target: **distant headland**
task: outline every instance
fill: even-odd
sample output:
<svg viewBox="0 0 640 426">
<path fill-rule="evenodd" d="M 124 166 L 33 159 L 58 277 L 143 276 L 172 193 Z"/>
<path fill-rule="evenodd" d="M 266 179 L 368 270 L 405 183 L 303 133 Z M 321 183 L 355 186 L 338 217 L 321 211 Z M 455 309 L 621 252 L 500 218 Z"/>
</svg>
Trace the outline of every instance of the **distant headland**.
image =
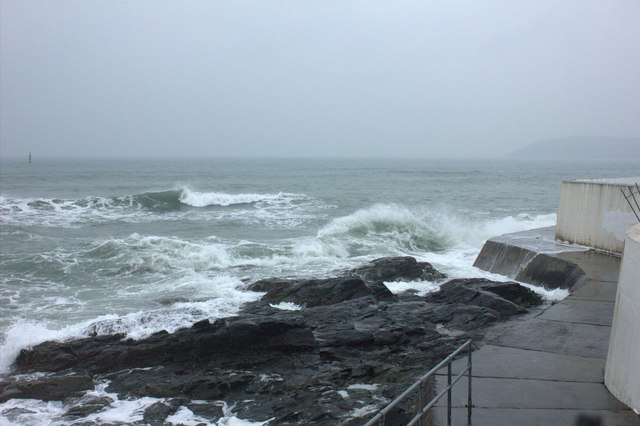
<svg viewBox="0 0 640 426">
<path fill-rule="evenodd" d="M 541 140 L 528 145 L 507 155 L 507 158 L 534 159 L 570 159 L 587 160 L 594 159 L 619 160 L 640 159 L 640 137 L 632 138 L 601 136 L 574 136 Z"/>
</svg>

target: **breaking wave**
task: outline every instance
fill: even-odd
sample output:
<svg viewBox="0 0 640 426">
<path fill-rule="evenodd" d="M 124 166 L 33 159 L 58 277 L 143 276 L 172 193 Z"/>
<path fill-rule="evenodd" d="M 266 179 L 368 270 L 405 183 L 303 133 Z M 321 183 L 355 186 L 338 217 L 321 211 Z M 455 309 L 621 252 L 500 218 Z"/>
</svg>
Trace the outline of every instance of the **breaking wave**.
<svg viewBox="0 0 640 426">
<path fill-rule="evenodd" d="M 229 206 L 241 204 L 249 204 L 263 202 L 291 201 L 305 196 L 297 194 L 280 193 L 276 194 L 232 194 L 216 192 L 209 192 L 205 193 L 197 192 L 185 188 L 181 190 L 178 198 L 181 203 L 194 207 L 221 206 Z"/>
<path fill-rule="evenodd" d="M 349 257 L 380 255 L 398 255 L 405 254 L 419 256 L 429 253 L 443 253 L 453 248 L 466 247 L 479 248 L 485 240 L 493 236 L 535 228 L 554 225 L 556 215 L 532 215 L 526 214 L 482 221 L 465 219 L 447 212 L 424 209 L 413 210 L 399 204 L 377 204 L 368 208 L 359 210 L 349 215 L 334 219 L 319 230 L 314 238 L 307 239 L 299 244 L 295 250 L 298 255 Z"/>
<path fill-rule="evenodd" d="M 123 333 L 133 338 L 140 338 L 161 330 L 172 331 L 201 319 L 232 315 L 245 303 L 258 297 L 256 293 L 245 291 L 244 277 L 249 280 L 277 276 L 326 276 L 381 256 L 410 255 L 430 262 L 452 278 L 477 276 L 478 272 L 471 266 L 484 240 L 496 235 L 555 224 L 555 215 L 534 215 L 524 214 L 484 220 L 472 220 L 442 211 L 410 208 L 396 204 L 377 204 L 328 221 L 312 235 L 264 241 L 252 241 L 211 237 L 196 239 L 135 234 L 122 238 L 100 239 L 64 250 L 57 248 L 28 259 L 6 258 L 3 267 L 14 276 L 28 269 L 30 285 L 22 286 L 20 296 L 7 290 L 3 295 L 16 309 L 0 343 L 0 373 L 5 372 L 20 349 L 50 339 L 63 339 L 93 334 Z M 41 318 L 56 317 L 61 312 L 73 309 L 66 323 L 29 322 L 30 312 L 38 311 Z M 103 295 L 97 299 L 85 299 L 72 285 L 81 285 L 88 281 Z M 422 291 L 435 291 L 438 283 L 403 283 L 404 287 L 416 288 Z M 57 307 L 48 302 L 48 307 L 37 305 L 50 300 L 57 301 Z"/>
<path fill-rule="evenodd" d="M 99 197 L 93 196 L 77 199 L 49 198 L 11 198 L 0 196 L 0 222 L 11 225 L 68 226 L 72 227 L 90 223 L 118 220 L 131 222 L 136 221 L 152 220 L 159 215 L 164 215 L 208 207 L 215 208 L 232 208 L 238 206 L 253 206 L 264 209 L 283 209 L 292 208 L 298 203 L 310 200 L 303 194 L 282 193 L 270 194 L 244 193 L 234 194 L 222 192 L 198 192 L 186 187 L 177 189 L 111 197 Z"/>
<path fill-rule="evenodd" d="M 163 293 L 160 288 L 148 289 L 148 291 L 135 297 L 125 292 L 120 297 L 152 299 L 160 294 L 165 295 L 168 306 L 164 308 L 121 314 L 107 314 L 62 327 L 57 327 L 46 321 L 35 322 L 31 320 L 14 321 L 5 332 L 0 342 L 0 375 L 7 373 L 21 349 L 30 347 L 47 340 L 63 341 L 67 339 L 99 335 L 122 334 L 129 338 L 140 339 L 162 330 L 173 332 L 181 328 L 188 327 L 195 322 L 206 318 L 212 319 L 234 315 L 244 303 L 255 300 L 260 297 L 260 293 L 242 291 L 243 284 L 238 278 L 223 276 L 207 280 L 205 292 L 209 294 L 192 295 L 191 301 L 178 296 L 188 292 L 173 294 L 167 292 Z M 173 283 L 172 287 L 180 287 L 180 283 Z"/>
</svg>

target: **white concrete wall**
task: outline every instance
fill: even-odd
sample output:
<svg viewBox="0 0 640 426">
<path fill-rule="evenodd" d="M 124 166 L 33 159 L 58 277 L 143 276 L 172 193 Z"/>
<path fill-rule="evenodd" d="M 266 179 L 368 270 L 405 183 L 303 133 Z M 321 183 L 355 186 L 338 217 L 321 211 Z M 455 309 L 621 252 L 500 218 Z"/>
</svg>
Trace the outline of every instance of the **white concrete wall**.
<svg viewBox="0 0 640 426">
<path fill-rule="evenodd" d="M 625 244 L 618 284 L 615 308 L 605 372 L 605 384 L 611 393 L 621 401 L 636 411 L 640 410 L 640 223 L 629 228 L 626 232 Z"/>
<path fill-rule="evenodd" d="M 557 218 L 556 239 L 587 246 L 615 253 L 621 253 L 624 245 L 624 230 L 638 221 L 621 192 L 622 187 L 628 195 L 627 185 L 636 182 L 640 182 L 640 177 L 629 178 L 605 180 L 601 179 L 589 179 L 563 182 Z"/>
</svg>

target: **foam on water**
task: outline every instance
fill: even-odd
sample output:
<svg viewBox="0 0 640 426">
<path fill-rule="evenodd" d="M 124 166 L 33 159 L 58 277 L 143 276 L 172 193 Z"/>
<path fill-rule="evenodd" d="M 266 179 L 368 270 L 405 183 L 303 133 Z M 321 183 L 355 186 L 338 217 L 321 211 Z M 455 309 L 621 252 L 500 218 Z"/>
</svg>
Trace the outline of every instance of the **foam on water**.
<svg viewBox="0 0 640 426">
<path fill-rule="evenodd" d="M 290 225 L 312 218 L 314 214 L 296 211 L 301 208 L 305 210 L 320 210 L 329 207 L 302 194 L 288 193 L 283 192 L 272 194 L 209 192 L 198 192 L 185 186 L 177 189 L 120 196 L 93 196 L 76 199 L 44 198 L 10 198 L 0 195 L 0 223 L 17 226 L 37 226 L 78 228 L 87 224 L 118 222 L 151 222 L 159 220 L 199 220 L 205 218 L 224 218 L 269 223 L 281 221 Z M 231 207 L 244 205 L 242 210 L 231 209 L 203 210 L 204 207 Z"/>
<path fill-rule="evenodd" d="M 427 281 L 397 281 L 393 282 L 384 282 L 385 286 L 393 293 L 396 294 L 404 292 L 408 290 L 415 290 L 419 296 L 423 296 L 429 293 L 439 291 L 440 287 L 439 283 L 435 283 Z"/>
<path fill-rule="evenodd" d="M 22 293 L 6 292 L 8 302 L 16 307 L 13 324 L 3 333 L 0 348 L 0 371 L 5 372 L 21 348 L 28 347 L 46 340 L 60 340 L 92 334 L 123 333 L 132 338 L 141 338 L 161 330 L 173 331 L 204 318 L 215 318 L 235 313 L 243 303 L 256 299 L 259 294 L 243 291 L 245 284 L 234 271 L 238 270 L 255 279 L 273 276 L 327 276 L 338 270 L 353 267 L 377 257 L 393 255 L 410 255 L 433 264 L 452 278 L 484 277 L 495 280 L 508 280 L 508 278 L 487 273 L 472 266 L 483 240 L 497 234 L 551 225 L 556 215 L 530 216 L 525 214 L 477 223 L 466 223 L 461 219 L 442 212 L 418 211 L 399 205 L 378 204 L 332 220 L 318 230 L 315 236 L 265 243 L 224 240 L 214 236 L 192 241 L 176 238 L 135 234 L 123 239 L 113 238 L 92 243 L 81 252 L 62 252 L 58 249 L 41 255 L 48 262 L 59 265 L 62 281 L 22 287 Z M 81 299 L 78 292 L 66 288 L 64 282 L 71 273 L 87 276 L 97 272 L 96 279 L 112 276 L 115 280 L 105 282 L 112 290 L 98 299 Z M 418 282 L 386 283 L 395 293 L 413 288 L 422 294 L 438 290 L 440 283 Z M 21 313 L 39 312 L 45 318 L 70 312 L 69 318 L 85 318 L 71 323 L 27 320 Z M 567 295 L 561 290 L 549 291 L 536 287 L 531 287 L 546 298 L 557 300 Z M 147 303 L 154 298 L 167 300 L 171 306 L 161 309 L 153 308 Z M 147 307 L 142 310 L 135 308 L 135 302 Z M 281 309 L 296 309 L 287 305 L 277 305 Z M 38 297 L 28 295 L 28 291 L 39 293 Z"/>
<path fill-rule="evenodd" d="M 0 372 L 6 373 L 19 350 L 46 340 L 62 340 L 93 334 L 123 333 L 137 339 L 160 330 L 173 331 L 200 319 L 234 315 L 242 304 L 260 295 L 246 291 L 247 283 L 267 277 L 325 277 L 383 256 L 409 255 L 431 263 L 452 278 L 481 277 L 505 282 L 509 278 L 488 273 L 472 266 L 484 240 L 495 236 L 555 224 L 555 214 L 530 214 L 555 210 L 557 184 L 570 174 L 593 173 L 592 165 L 544 165 L 506 162 L 380 161 L 224 161 L 39 162 L 27 168 L 17 163 L 3 168 L 3 185 L 0 201 Z M 8 403 L 0 406 L 0 423 L 36 424 L 67 423 L 60 418 L 64 405 L 39 401 L 20 401 L 7 411 Z M 130 423 L 139 417 L 141 406 L 122 402 L 108 409 L 113 422 Z M 421 294 L 438 290 L 439 282 L 414 281 L 386 284 L 395 292 L 414 289 Z M 185 406 L 170 418 L 177 423 L 192 424 L 202 419 Z M 565 290 L 547 291 L 538 287 L 528 286 L 548 299 L 557 300 L 567 295 Z M 624 173 L 637 167 L 614 165 L 599 168 L 600 173 Z M 375 408 L 359 402 L 352 414 L 359 415 Z M 232 424 L 238 420 L 230 411 L 219 424 Z M 342 392 L 356 402 L 360 388 Z M 292 305 L 279 304 L 277 309 L 298 308 Z"/>
<path fill-rule="evenodd" d="M 144 397 L 136 399 L 120 399 L 118 394 L 106 392 L 109 381 L 105 381 L 96 385 L 95 390 L 85 392 L 83 396 L 74 399 L 69 405 L 56 401 L 48 402 L 30 399 L 13 399 L 0 404 L 0 425 L 41 425 L 79 423 L 104 424 L 132 424 L 142 422 L 145 409 L 157 403 L 166 402 L 166 399 L 149 397 Z M 172 425 L 180 425 L 215 424 L 221 426 L 260 426 L 270 422 L 253 422 L 239 418 L 234 414 L 233 409 L 224 401 L 211 402 L 207 401 L 192 401 L 193 405 L 212 403 L 221 407 L 223 416 L 215 422 L 211 419 L 196 415 L 189 408 L 182 406 L 173 414 L 167 417 L 165 422 Z M 111 401 L 104 409 L 81 418 L 75 417 L 65 417 L 68 410 L 74 406 L 81 405 L 85 402 L 89 403 L 98 398 Z"/>
<path fill-rule="evenodd" d="M 484 241 L 492 236 L 546 226 L 555 225 L 555 214 L 533 216 L 526 214 L 482 221 L 468 221 L 445 212 L 420 209 L 413 210 L 401 205 L 387 204 L 377 204 L 373 206 L 333 220 L 318 231 L 315 237 L 300 240 L 293 248 L 293 256 L 303 258 L 349 259 L 358 261 L 377 256 L 408 255 L 423 258 L 438 259 L 454 268 L 471 265 L 479 251 Z"/>
<path fill-rule="evenodd" d="M 398 251 L 440 251 L 450 246 L 452 242 L 449 235 L 442 232 L 442 221 L 433 221 L 427 216 L 420 217 L 405 206 L 394 204 L 377 204 L 371 207 L 359 210 L 349 215 L 335 219 L 318 231 L 317 239 L 323 243 L 330 253 L 341 255 L 354 255 L 363 254 L 372 249 L 379 249 L 384 245 Z"/>
<path fill-rule="evenodd" d="M 289 202 L 296 199 L 302 199 L 307 198 L 303 195 L 286 193 L 270 194 L 231 194 L 219 192 L 197 192 L 185 187 L 181 191 L 179 198 L 181 203 L 194 207 L 219 206 L 229 206 L 239 204 L 248 204 L 262 202 L 268 203 L 281 202 Z"/>
<path fill-rule="evenodd" d="M 200 301 L 175 303 L 166 308 L 148 311 L 135 312 L 124 315 L 108 314 L 89 320 L 57 328 L 50 327 L 48 323 L 25 320 L 17 321 L 6 330 L 0 344 L 0 374 L 5 374 L 9 372 L 11 366 L 21 349 L 32 347 L 44 341 L 62 341 L 74 338 L 123 333 L 127 338 L 140 339 L 147 337 L 156 332 L 164 330 L 171 333 L 181 328 L 190 327 L 193 323 L 206 318 L 211 320 L 234 315 L 244 303 L 258 299 L 263 294 L 252 292 L 245 292 L 237 290 L 233 296 L 221 297 Z"/>
<path fill-rule="evenodd" d="M 282 310 L 299 310 L 303 309 L 303 307 L 291 302 L 282 302 L 278 304 L 270 304 L 271 307 Z"/>
<path fill-rule="evenodd" d="M 221 268 L 231 266 L 235 263 L 228 251 L 228 246 L 223 243 L 218 243 L 215 238 L 198 241 L 187 241 L 177 238 L 157 236 L 145 236 L 135 233 L 124 239 L 109 239 L 92 248 L 81 255 L 90 261 L 102 263 L 107 267 L 119 268 L 112 273 L 125 274 L 132 274 L 140 271 L 165 273 L 179 268 L 200 271 L 214 267 Z"/>
</svg>

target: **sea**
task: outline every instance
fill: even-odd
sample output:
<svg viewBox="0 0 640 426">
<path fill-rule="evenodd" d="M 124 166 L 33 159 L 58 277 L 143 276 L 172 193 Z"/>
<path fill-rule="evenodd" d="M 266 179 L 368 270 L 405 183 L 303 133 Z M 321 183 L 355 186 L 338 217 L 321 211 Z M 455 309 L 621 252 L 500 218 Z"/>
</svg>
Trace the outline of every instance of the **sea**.
<svg viewBox="0 0 640 426">
<path fill-rule="evenodd" d="M 266 277 L 325 277 L 383 256 L 411 256 L 429 262 L 452 278 L 483 277 L 499 280 L 509 280 L 472 267 L 485 239 L 501 234 L 554 225 L 562 181 L 576 178 L 636 176 L 640 174 L 640 158 L 627 161 L 543 161 L 504 159 L 467 160 L 389 159 L 37 159 L 30 163 L 25 159 L 0 159 L 0 376 L 8 374 L 19 351 L 47 340 L 62 340 L 97 334 L 123 333 L 136 340 L 161 330 L 172 332 L 202 319 L 235 315 L 244 303 L 258 299 L 262 294 L 246 290 L 249 283 Z M 0 404 L 0 424 L 65 424 L 63 402 L 16 399 Z M 100 383 L 92 395 L 107 395 L 115 401 L 105 410 L 78 421 L 98 423 L 132 423 L 141 419 L 144 408 L 159 400 L 149 397 L 130 401 L 108 393 Z M 414 289 L 423 294 L 437 291 L 441 282 L 414 281 L 387 284 L 394 293 Z M 166 420 L 176 424 L 207 423 L 184 407 Z M 224 405 L 225 415 L 217 424 L 252 424 L 236 417 L 231 406 Z M 566 291 L 534 289 L 553 301 L 566 296 Z"/>
</svg>

